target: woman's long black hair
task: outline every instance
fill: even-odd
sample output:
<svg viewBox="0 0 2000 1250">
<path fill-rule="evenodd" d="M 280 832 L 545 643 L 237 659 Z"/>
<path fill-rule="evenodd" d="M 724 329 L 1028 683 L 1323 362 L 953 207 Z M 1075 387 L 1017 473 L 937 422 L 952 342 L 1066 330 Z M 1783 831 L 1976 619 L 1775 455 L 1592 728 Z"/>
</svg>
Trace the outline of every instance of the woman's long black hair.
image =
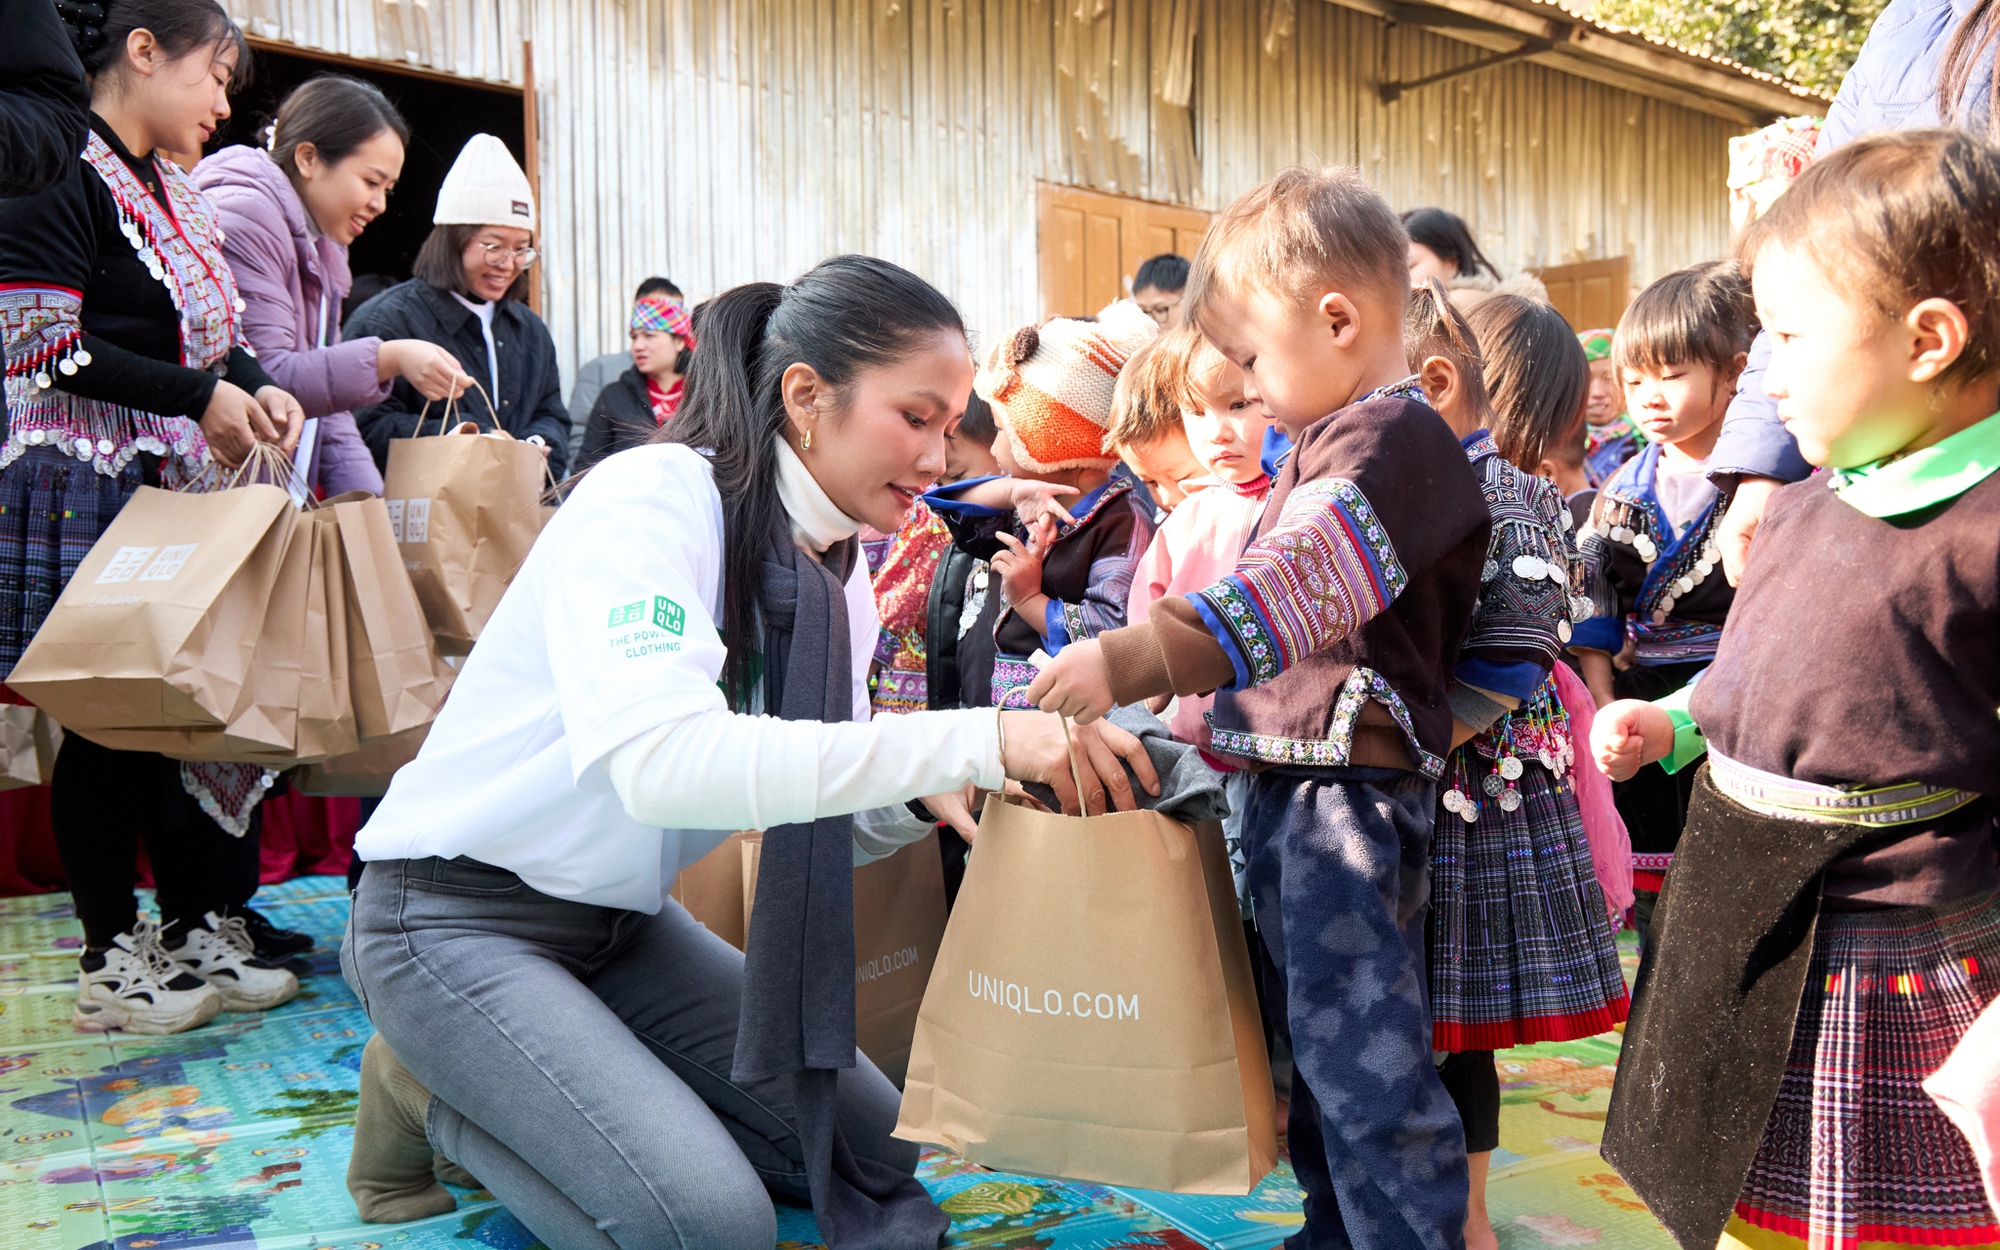
<svg viewBox="0 0 2000 1250">
<path fill-rule="evenodd" d="M 963 322 L 952 302 L 922 278 L 890 262 L 854 254 L 825 259 L 791 284 L 749 283 L 729 290 L 704 305 L 699 339 L 681 408 L 654 438 L 699 448 L 709 455 L 725 518 L 721 633 L 727 652 L 723 681 L 733 704 L 740 706 L 753 683 L 751 657 L 761 649 L 756 630 L 764 560 L 778 503 L 776 445 L 787 419 L 779 387 L 785 370 L 797 362 L 811 366 L 841 396 L 859 371 L 905 357 L 921 340 L 942 330 L 963 337 Z"/>
<path fill-rule="evenodd" d="M 1405 211 L 1400 217 L 1412 241 L 1426 247 L 1440 258 L 1455 263 L 1458 276 L 1475 276 L 1482 271 L 1497 279 L 1498 270 L 1479 248 L 1464 220 L 1449 211 L 1434 206 Z"/>
</svg>

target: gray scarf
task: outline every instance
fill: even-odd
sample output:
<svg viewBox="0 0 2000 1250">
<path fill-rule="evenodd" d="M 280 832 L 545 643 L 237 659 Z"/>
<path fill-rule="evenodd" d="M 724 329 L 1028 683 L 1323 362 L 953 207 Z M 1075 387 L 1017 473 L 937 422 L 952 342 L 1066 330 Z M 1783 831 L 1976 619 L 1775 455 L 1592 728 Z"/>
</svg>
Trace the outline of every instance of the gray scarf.
<svg viewBox="0 0 2000 1250">
<path fill-rule="evenodd" d="M 854 1157 L 835 1122 L 835 1093 L 838 1071 L 856 1066 L 851 815 L 771 828 L 764 833 L 751 931 L 748 936 L 733 1080 L 741 1082 L 794 1074 L 801 1139 L 814 1212 L 822 1235 L 833 1250 L 934 1250 L 950 1222 L 915 1179 L 879 1162 Z M 776 508 L 762 573 L 765 708 L 783 719 L 842 723 L 853 718 L 853 662 L 844 586 L 860 554 L 857 540 L 848 537 L 817 561 L 794 546 L 787 515 Z"/>
</svg>

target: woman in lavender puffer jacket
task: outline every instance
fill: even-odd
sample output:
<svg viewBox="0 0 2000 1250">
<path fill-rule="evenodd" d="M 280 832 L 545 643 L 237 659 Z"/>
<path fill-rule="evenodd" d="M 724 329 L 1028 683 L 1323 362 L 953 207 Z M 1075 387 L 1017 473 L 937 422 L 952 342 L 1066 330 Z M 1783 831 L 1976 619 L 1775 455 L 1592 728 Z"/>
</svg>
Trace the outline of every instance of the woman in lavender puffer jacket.
<svg viewBox="0 0 2000 1250">
<path fill-rule="evenodd" d="M 307 482 L 329 496 L 358 489 L 381 494 L 381 477 L 349 410 L 383 401 L 397 375 L 406 378 L 429 399 L 461 394 L 470 380 L 447 350 L 421 340 L 339 339 L 340 305 L 351 284 L 346 248 L 386 206 L 386 198 L 401 171 L 409 131 L 404 119 L 376 87 L 356 79 L 328 74 L 309 81 L 287 96 L 275 119 L 271 151 L 241 145 L 225 148 L 199 162 L 192 179 L 215 204 L 224 233 L 222 246 L 245 304 L 243 327 L 259 362 L 279 386 L 295 395 L 310 421 L 296 457 Z"/>
</svg>

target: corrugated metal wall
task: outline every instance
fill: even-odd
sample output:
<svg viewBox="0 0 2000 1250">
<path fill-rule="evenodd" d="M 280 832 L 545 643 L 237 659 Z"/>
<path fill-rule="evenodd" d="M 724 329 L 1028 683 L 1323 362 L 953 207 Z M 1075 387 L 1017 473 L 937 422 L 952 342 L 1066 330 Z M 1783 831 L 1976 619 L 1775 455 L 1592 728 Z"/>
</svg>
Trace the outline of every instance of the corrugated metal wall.
<svg viewBox="0 0 2000 1250">
<path fill-rule="evenodd" d="M 977 330 L 992 335 L 1038 314 L 1034 184 L 1043 179 L 1214 208 L 1290 163 L 1360 163 L 1397 207 L 1439 204 L 1465 215 L 1503 269 L 1630 253 L 1637 282 L 1720 252 L 1726 243 L 1726 138 L 1740 128 L 1723 120 L 1532 65 L 1514 64 L 1422 90 L 1384 108 L 1372 89 L 1385 73 L 1404 80 L 1479 58 L 1479 49 L 1315 0 L 403 0 L 229 0 L 254 31 L 317 48 L 424 64 L 466 75 L 519 82 L 518 31 L 533 39 L 541 132 L 546 311 L 566 365 L 619 345 L 630 286 L 646 273 L 667 272 L 691 293 L 711 293 L 742 280 L 789 277 L 833 251 L 867 251 L 913 267 L 956 298 Z"/>
</svg>

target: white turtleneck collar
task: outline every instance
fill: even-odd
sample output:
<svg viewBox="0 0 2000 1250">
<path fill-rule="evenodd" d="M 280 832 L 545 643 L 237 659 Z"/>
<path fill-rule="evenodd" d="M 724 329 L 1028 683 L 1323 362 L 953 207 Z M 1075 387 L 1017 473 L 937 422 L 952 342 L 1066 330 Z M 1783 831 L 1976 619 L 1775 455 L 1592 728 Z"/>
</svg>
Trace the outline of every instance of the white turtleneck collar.
<svg viewBox="0 0 2000 1250">
<path fill-rule="evenodd" d="M 834 544 L 857 533 L 863 524 L 846 516 L 833 502 L 794 450 L 782 436 L 777 439 L 778 470 L 777 491 L 791 525 L 793 540 L 800 550 L 817 557 Z"/>
</svg>

